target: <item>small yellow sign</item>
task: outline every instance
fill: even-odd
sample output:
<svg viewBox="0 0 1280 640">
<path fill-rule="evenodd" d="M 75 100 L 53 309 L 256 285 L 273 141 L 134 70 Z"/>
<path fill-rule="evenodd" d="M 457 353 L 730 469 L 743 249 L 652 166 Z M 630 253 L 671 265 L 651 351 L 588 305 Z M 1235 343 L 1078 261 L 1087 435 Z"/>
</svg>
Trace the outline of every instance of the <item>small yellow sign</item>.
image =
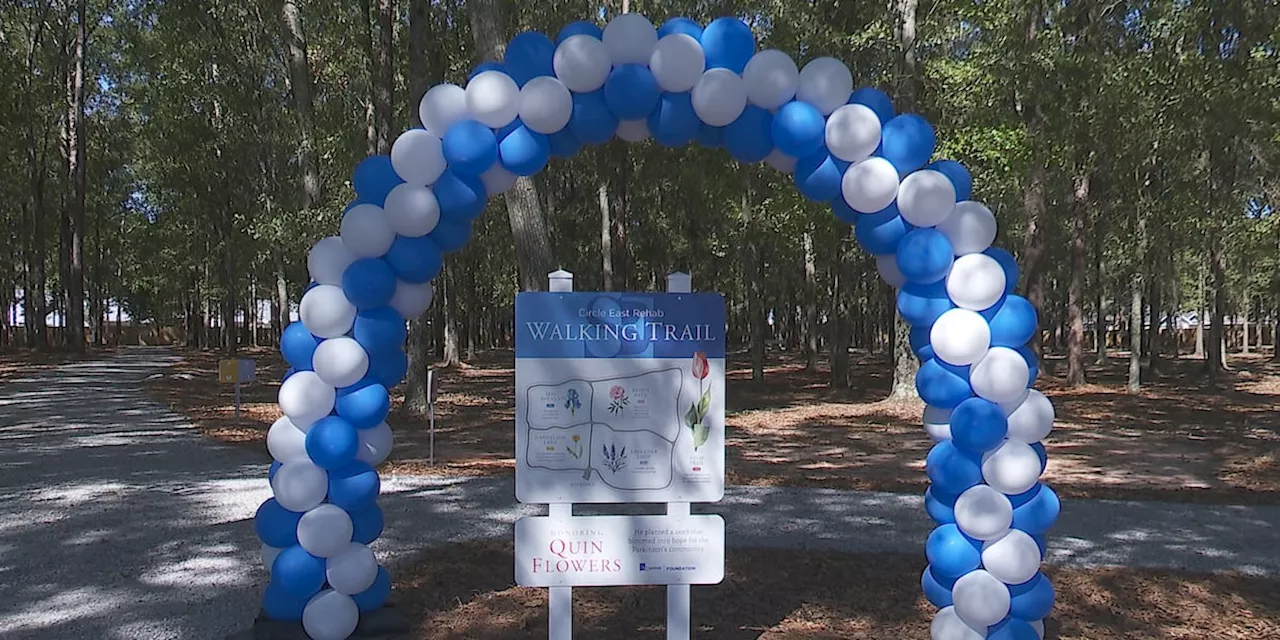
<svg viewBox="0 0 1280 640">
<path fill-rule="evenodd" d="M 219 382 L 225 384 L 231 384 L 253 382 L 255 379 L 255 361 L 251 359 L 224 359 L 219 362 Z"/>
</svg>

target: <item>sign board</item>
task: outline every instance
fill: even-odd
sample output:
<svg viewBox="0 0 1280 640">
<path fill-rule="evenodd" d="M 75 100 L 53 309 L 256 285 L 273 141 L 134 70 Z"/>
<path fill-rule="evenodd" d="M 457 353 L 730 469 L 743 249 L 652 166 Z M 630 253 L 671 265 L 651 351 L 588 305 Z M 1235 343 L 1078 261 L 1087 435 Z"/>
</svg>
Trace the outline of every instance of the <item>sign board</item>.
<svg viewBox="0 0 1280 640">
<path fill-rule="evenodd" d="M 517 585 L 529 587 L 717 584 L 724 578 L 725 521 L 717 515 L 668 516 L 667 515 L 631 516 L 525 517 L 516 522 L 515 570 Z"/>
<path fill-rule="evenodd" d="M 255 381 L 256 377 L 255 368 L 255 361 L 252 359 L 224 359 L 219 362 L 219 382 L 225 384 L 246 383 Z"/>
<path fill-rule="evenodd" d="M 711 293 L 559 293 L 527 292 L 516 296 L 516 498 L 524 503 L 714 502 L 724 497 L 724 429 L 725 307 L 722 295 Z"/>
</svg>

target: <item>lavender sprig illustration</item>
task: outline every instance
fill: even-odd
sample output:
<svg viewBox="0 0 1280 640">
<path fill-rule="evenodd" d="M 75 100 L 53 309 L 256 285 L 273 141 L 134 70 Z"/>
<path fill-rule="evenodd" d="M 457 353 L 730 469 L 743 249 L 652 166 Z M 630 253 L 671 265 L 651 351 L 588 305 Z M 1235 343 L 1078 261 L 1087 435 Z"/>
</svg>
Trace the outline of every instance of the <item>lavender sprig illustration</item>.
<svg viewBox="0 0 1280 640">
<path fill-rule="evenodd" d="M 615 474 L 622 469 L 626 467 L 626 450 L 625 445 L 619 452 L 616 448 L 614 444 L 602 445 L 602 449 L 605 460 L 605 466 Z"/>
</svg>

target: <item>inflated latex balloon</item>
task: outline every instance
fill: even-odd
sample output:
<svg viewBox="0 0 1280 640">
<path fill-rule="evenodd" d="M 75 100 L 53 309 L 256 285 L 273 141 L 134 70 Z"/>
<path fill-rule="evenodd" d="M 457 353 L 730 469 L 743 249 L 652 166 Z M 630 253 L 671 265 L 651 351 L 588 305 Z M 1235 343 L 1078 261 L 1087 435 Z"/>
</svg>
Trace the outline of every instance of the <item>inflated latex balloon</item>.
<svg viewBox="0 0 1280 640">
<path fill-rule="evenodd" d="M 773 116 L 763 108 L 753 105 L 748 105 L 739 117 L 725 128 L 724 142 L 726 149 L 732 157 L 742 163 L 756 163 L 764 159 L 774 148 L 771 131 Z"/>
<path fill-rule="evenodd" d="M 278 419 L 269 429 L 267 436 L 267 442 L 268 450 L 274 459 L 282 463 L 300 460 L 309 460 L 306 453 L 305 444 L 306 433 L 295 425 L 288 417 L 284 416 Z"/>
<path fill-rule="evenodd" d="M 736 75 L 741 74 L 756 50 L 755 38 L 750 28 L 738 18 L 730 17 L 722 17 L 714 20 L 705 27 L 700 38 L 700 43 L 705 53 L 707 70 L 723 68 Z"/>
<path fill-rule="evenodd" d="M 648 68 L 637 64 L 624 64 L 613 69 L 604 86 L 605 100 L 611 111 L 621 120 L 645 119 L 658 104 L 661 92 L 656 80 Z"/>
<path fill-rule="evenodd" d="M 567 126 L 572 114 L 572 96 L 568 88 L 556 77 L 541 76 L 532 79 L 521 88 L 520 99 L 519 118 L 530 130 L 547 135 L 559 132 Z"/>
<path fill-rule="evenodd" d="M 282 550 L 272 562 L 272 587 L 294 597 L 309 598 L 320 590 L 324 582 L 324 561 L 308 553 L 301 546 L 293 545 Z"/>
<path fill-rule="evenodd" d="M 969 626 L 955 613 L 954 606 L 949 606 L 938 611 L 932 622 L 930 633 L 931 640 L 984 640 L 986 636 L 986 629 L 977 630 Z"/>
<path fill-rule="evenodd" d="M 798 162 L 796 158 L 787 155 L 776 149 L 774 149 L 765 157 L 764 162 L 773 168 L 783 173 L 792 173 L 795 169 Z"/>
<path fill-rule="evenodd" d="M 881 125 L 875 113 L 866 106 L 853 104 L 839 107 L 827 118 L 825 132 L 825 142 L 832 155 L 848 162 L 859 162 L 871 156 L 880 143 Z"/>
<path fill-rule="evenodd" d="M 785 104 L 774 116 L 772 124 L 772 136 L 775 146 L 784 153 L 799 158 L 803 158 L 820 150 L 824 142 L 826 123 L 822 114 L 811 105 L 797 100 Z"/>
<path fill-rule="evenodd" d="M 350 512 L 353 523 L 353 541 L 363 544 L 370 544 L 380 536 L 384 528 L 384 516 L 382 510 L 375 502 L 362 509 Z"/>
<path fill-rule="evenodd" d="M 821 57 L 811 61 L 800 71 L 796 99 L 812 105 L 824 115 L 830 114 L 838 108 L 846 104 L 853 90 L 853 81 L 852 74 L 842 61 L 829 57 Z"/>
<path fill-rule="evenodd" d="M 558 45 L 554 58 L 554 68 L 558 79 L 571 91 L 577 93 L 586 93 L 598 90 L 603 86 L 612 68 L 609 53 L 602 41 L 589 35 L 575 35 L 566 39 Z"/>
<path fill-rule="evenodd" d="M 849 98 L 849 104 L 859 104 L 870 108 L 878 117 L 882 125 L 893 119 L 896 113 L 890 97 L 882 90 L 872 87 L 863 87 L 854 91 Z"/>
<path fill-rule="evenodd" d="M 457 223 L 469 222 L 479 216 L 484 210 L 488 195 L 482 181 L 476 176 L 457 173 L 452 170 L 447 170 L 432 188 L 440 207 L 441 217 L 440 227 L 447 222 Z"/>
<path fill-rule="evenodd" d="M 927 599 L 936 607 L 952 606 L 951 585 L 955 583 L 953 578 L 948 578 L 937 575 L 930 567 L 926 567 L 921 576 L 921 586 Z"/>
<path fill-rule="evenodd" d="M 603 30 L 602 41 L 612 63 L 615 67 L 626 64 L 648 65 L 658 41 L 657 29 L 643 15 L 636 13 L 626 13 L 616 16 Z"/>
<path fill-rule="evenodd" d="M 1055 412 L 1052 402 L 1040 391 L 1031 388 L 1020 403 L 1002 404 L 1002 409 L 1006 412 L 1008 425 L 1008 439 L 1030 444 L 1041 441 L 1050 434 L 1055 417 Z"/>
<path fill-rule="evenodd" d="M 468 82 L 466 90 L 466 104 L 468 116 L 490 128 L 498 129 L 505 126 L 517 117 L 520 106 L 520 88 L 512 77 L 504 73 L 496 71 L 487 71 L 479 74 Z"/>
<path fill-rule="evenodd" d="M 1043 573 L 1039 573 L 1036 577 L 1027 583 L 1020 585 L 1009 585 L 1009 591 L 1012 597 L 1009 609 L 1009 615 L 1020 620 L 1039 620 L 1047 616 L 1052 609 L 1055 599 L 1055 592 L 1049 580 Z"/>
<path fill-rule="evenodd" d="M 284 549 L 281 547 L 276 547 L 263 543 L 260 548 L 260 557 L 267 571 L 270 572 L 275 559 L 279 556 L 280 552 Z M 296 522 L 295 524 L 295 532 L 296 530 Z"/>
<path fill-rule="evenodd" d="M 928 227 L 940 225 L 951 215 L 955 205 L 955 194 L 954 187 L 950 180 L 940 172 L 928 170 L 921 170 L 910 174 L 903 179 L 900 186 L 897 203 L 901 215 L 910 223 L 918 227 Z"/>
<path fill-rule="evenodd" d="M 394 297 L 398 281 L 404 281 L 420 284 L 427 283 L 439 275 L 443 265 L 443 256 L 432 237 L 432 235 L 415 238 L 398 236 L 385 260 L 393 274 L 389 293 L 383 306 L 388 305 Z"/>
<path fill-rule="evenodd" d="M 1006 285 L 1004 271 L 1000 264 L 989 256 L 979 253 L 970 253 L 956 258 L 947 277 L 947 291 L 949 296 L 959 307 L 976 311 L 986 310 L 998 303 L 1004 294 Z"/>
<path fill-rule="evenodd" d="M 333 590 L 325 590 L 311 599 L 304 609 L 302 618 L 304 630 L 312 640 L 344 640 L 353 634 L 359 622 L 359 608 L 351 597 Z"/>
<path fill-rule="evenodd" d="M 907 174 L 923 167 L 930 160 L 936 145 L 936 138 L 932 126 L 921 116 L 914 114 L 903 114 L 895 117 L 882 126 L 882 155 L 894 165 L 900 173 Z"/>
<path fill-rule="evenodd" d="M 326 577 L 329 584 L 335 591 L 349 595 L 355 595 L 369 588 L 377 577 L 378 565 L 373 552 L 363 544 L 352 542 L 341 552 L 327 559 L 326 566 Z"/>
<path fill-rule="evenodd" d="M 931 567 L 940 575 L 953 578 L 963 575 L 979 567 L 981 560 L 980 549 L 978 544 L 964 535 L 955 524 L 947 524 L 935 528 L 926 541 L 926 555 Z"/>
<path fill-rule="evenodd" d="M 846 171 L 842 183 L 842 193 L 845 200 L 853 209 L 861 213 L 876 213 L 888 207 L 896 198 L 899 185 L 899 176 L 892 164 L 882 158 L 874 157 L 854 164 Z"/>
<path fill-rule="evenodd" d="M 314 464 L 329 471 L 339 469 L 355 461 L 359 446 L 358 431 L 349 423 L 338 416 L 326 416 L 315 423 L 307 433 L 306 446 L 308 456 Z"/>
<path fill-rule="evenodd" d="M 386 306 L 394 294 L 396 274 L 386 259 L 361 258 L 352 263 L 343 274 L 342 291 L 345 298 L 358 309 L 368 309 Z M 392 247 L 404 240 L 424 240 L 425 238 L 411 239 L 398 235 Z"/>
<path fill-rule="evenodd" d="M 365 613 L 377 610 L 387 603 L 390 595 L 391 587 L 390 573 L 384 567 L 379 567 L 374 583 L 370 588 L 352 597 L 358 606 L 360 612 Z"/>
<path fill-rule="evenodd" d="M 384 255 L 394 239 L 395 235 L 387 216 L 381 208 L 368 204 L 360 204 L 351 208 L 343 215 L 340 225 L 340 236 L 345 246 L 353 256 L 361 258 L 376 258 Z"/>
<path fill-rule="evenodd" d="M 380 479 L 373 467 L 363 462 L 357 461 L 342 468 L 329 473 L 329 502 L 346 510 L 350 513 L 359 512 L 374 506 L 380 490 Z"/>
<path fill-rule="evenodd" d="M 352 528 L 351 520 L 345 510 L 333 504 L 322 504 L 303 514 L 299 522 L 298 529 L 299 545 L 309 553 L 317 557 L 326 558 L 336 555 L 347 549 L 351 542 Z"/>
<path fill-rule="evenodd" d="M 312 280 L 320 284 L 333 285 L 340 285 L 343 271 L 356 259 L 346 247 L 341 238 L 336 236 L 330 236 L 317 241 L 308 252 L 308 270 Z"/>
<path fill-rule="evenodd" d="M 423 314 L 430 307 L 433 300 L 433 288 L 430 282 L 420 283 L 415 283 L 399 280 L 397 283 L 396 292 L 391 301 L 390 306 L 406 320 L 412 320 Z"/>
<path fill-rule="evenodd" d="M 363 429 L 358 431 L 359 445 L 356 459 L 371 466 L 376 467 L 386 460 L 393 448 L 393 434 L 391 428 L 384 422 L 371 429 Z"/>
<path fill-rule="evenodd" d="M 713 127 L 723 127 L 729 125 L 741 115 L 747 104 L 746 90 L 742 78 L 735 73 L 725 68 L 712 68 L 704 73 L 692 90 L 692 104 L 701 121 Z"/>
<path fill-rule="evenodd" d="M 1012 293 L 1016 287 L 1019 274 L 1019 266 L 1014 256 L 1004 249 L 997 247 L 990 247 L 982 252 L 1000 263 L 1006 275 L 1006 293 Z"/>
<path fill-rule="evenodd" d="M 1013 507 L 1006 496 L 988 485 L 980 484 L 967 490 L 958 497 L 954 508 L 958 527 L 969 537 L 980 540 L 992 540 L 1000 537 L 1011 527 L 1013 516 Z"/>
<path fill-rule="evenodd" d="M 430 188 L 415 185 L 405 184 L 397 187 L 388 194 L 384 207 L 389 224 L 394 233 L 387 245 L 388 251 L 394 239 L 394 234 L 412 237 L 420 237 L 433 231 L 440 219 L 440 207 L 434 193 Z"/>
<path fill-rule="evenodd" d="M 855 226 L 855 236 L 861 246 L 873 255 L 894 255 L 901 241 L 914 227 L 906 223 L 897 212 L 896 207 L 891 206 L 885 210 L 870 214 L 860 214 L 853 212 L 855 218 L 851 221 Z M 840 200 L 833 204 L 833 210 L 837 204 L 843 204 L 847 209 L 847 204 Z M 945 290 L 940 293 L 945 297 Z"/>
<path fill-rule="evenodd" d="M 950 244 L 944 235 L 932 228 L 917 228 L 907 233 L 898 245 L 896 255 L 899 267 L 910 283 L 925 285 L 939 282 L 947 275 L 952 266 L 953 256 Z"/>
<path fill-rule="evenodd" d="M 662 90 L 669 92 L 689 92 L 695 86 L 705 70 L 705 56 L 701 46 L 695 38 L 683 33 L 674 33 L 662 37 L 657 43 L 649 62 L 649 67 Z"/>
<path fill-rule="evenodd" d="M 638 119 L 634 120 L 620 120 L 616 135 L 621 139 L 628 142 L 641 142 L 649 138 L 650 134 L 646 119 Z"/>
<path fill-rule="evenodd" d="M 658 34 L 659 38 L 663 38 L 673 34 L 681 34 L 688 35 L 696 41 L 701 38 L 703 32 L 703 28 L 698 22 L 686 17 L 673 17 L 664 22 L 658 29 Z"/>
<path fill-rule="evenodd" d="M 275 498 L 263 502 L 255 513 L 254 523 L 255 531 L 266 547 L 274 549 L 274 554 L 278 554 L 281 549 L 297 544 L 296 533 L 296 525 L 302 514 L 284 509 Z M 269 568 L 274 556 L 268 559 L 264 553 L 264 564 Z"/>
<path fill-rule="evenodd" d="M 505 72 L 512 77 L 519 86 L 523 87 L 536 78 L 554 75 L 553 60 L 556 45 L 544 34 L 533 31 L 526 31 L 515 36 L 508 44 L 504 52 L 502 67 Z"/>
<path fill-rule="evenodd" d="M 573 96 L 574 110 L 569 127 L 570 132 L 584 145 L 604 144 L 613 138 L 619 125 L 618 119 L 609 108 L 605 100 L 603 89 L 589 93 L 578 93 Z"/>
<path fill-rule="evenodd" d="M 514 186 L 520 177 L 509 171 L 500 164 L 492 167 L 480 176 L 481 181 L 487 193 L 491 196 L 493 196 L 507 192 Z"/>
<path fill-rule="evenodd" d="M 925 499 L 925 507 L 931 518 L 939 525 L 950 524 L 954 524 L 955 520 L 954 515 L 954 505 L 955 497 L 946 495 L 939 492 L 935 492 L 933 486 L 926 490 Z"/>
<path fill-rule="evenodd" d="M 742 74 L 749 102 L 767 110 L 777 109 L 792 100 L 798 88 L 800 73 L 795 63 L 787 53 L 774 49 L 757 52 L 747 64 Z"/>
<path fill-rule="evenodd" d="M 557 45 L 564 42 L 567 39 L 575 35 L 586 35 L 594 38 L 598 40 L 603 36 L 603 29 L 593 22 L 583 21 L 582 20 L 569 23 L 558 32 L 556 40 Z"/>
<path fill-rule="evenodd" d="M 373 428 L 386 419 L 390 409 L 390 400 L 388 390 L 379 382 L 371 378 L 366 378 L 353 385 L 338 390 L 335 406 L 338 416 L 357 429 Z"/>
<path fill-rule="evenodd" d="M 1003 583 L 1015 585 L 1024 583 L 1035 577 L 1039 570 L 1042 558 L 1039 546 L 1029 534 L 1016 529 L 1011 529 L 1002 537 L 985 542 L 983 546 L 982 559 L 983 568 Z"/>
<path fill-rule="evenodd" d="M 901 271 L 898 266 L 896 256 L 892 255 L 881 255 L 876 257 L 877 271 L 885 282 L 895 289 L 899 289 L 907 283 L 907 278 Z"/>
<path fill-rule="evenodd" d="M 498 144 L 496 135 L 487 124 L 471 119 L 465 119 L 454 124 L 443 137 L 443 151 L 450 167 L 449 173 L 443 175 L 453 174 L 467 176 L 477 176 L 492 166 L 498 160 Z M 437 192 L 444 186 L 438 183 Z"/>
<path fill-rule="evenodd" d="M 952 309 L 943 314 L 932 327 L 930 341 L 936 355 L 949 364 L 960 366 L 971 365 L 983 357 L 990 346 L 990 329 L 986 319 L 976 312 L 964 309 Z"/>
<path fill-rule="evenodd" d="M 972 367 L 970 375 L 970 382 L 976 394 L 995 403 L 1009 403 L 1017 401 L 1027 393 L 1030 369 L 1026 360 L 1018 351 L 1005 347 L 992 347 L 981 360 Z"/>
<path fill-rule="evenodd" d="M 953 409 L 947 409 L 926 405 L 923 416 L 923 422 L 926 432 L 933 441 L 938 442 L 951 439 L 950 422 Z"/>
<path fill-rule="evenodd" d="M 446 165 L 440 137 L 423 129 L 410 129 L 399 136 L 393 145 L 391 155 L 393 167 L 398 175 L 408 184 L 419 186 L 426 186 L 434 183 L 445 169 Z"/>
<path fill-rule="evenodd" d="M 549 141 L 545 135 L 532 131 L 517 120 L 500 132 L 499 155 L 501 166 L 506 170 L 517 176 L 531 176 L 542 170 L 550 160 L 551 154 Z"/>
<path fill-rule="evenodd" d="M 1007 439 L 1002 445 L 984 455 L 982 466 L 984 479 L 988 485 L 999 491 L 1008 495 L 1015 495 L 1030 491 L 1038 482 L 1042 467 L 1040 457 L 1030 445 Z"/>
<path fill-rule="evenodd" d="M 309 426 L 332 411 L 336 395 L 334 387 L 324 382 L 314 371 L 301 371 L 291 376 L 281 384 L 278 394 L 278 403 L 283 413 L 296 425 Z"/>
<path fill-rule="evenodd" d="M 325 340 L 317 347 L 313 361 L 316 374 L 328 385 L 335 388 L 346 387 L 354 384 L 364 377 L 368 369 L 368 356 L 357 340 L 347 337 L 339 337 Z"/>
<path fill-rule="evenodd" d="M 926 473 L 937 490 L 950 495 L 958 495 L 981 482 L 980 461 L 956 448 L 950 441 L 942 441 L 933 446 L 926 458 Z"/>
<path fill-rule="evenodd" d="M 953 160 L 941 160 L 928 164 L 926 168 L 942 173 L 950 179 L 955 190 L 957 202 L 969 200 L 972 194 L 972 178 L 968 170 L 961 164 Z"/>
<path fill-rule="evenodd" d="M 980 398 L 968 398 L 956 407 L 952 414 L 951 421 L 952 440 L 957 448 L 974 455 L 980 455 L 999 445 L 1007 434 L 1007 425 L 1003 410 L 993 402 Z"/>
<path fill-rule="evenodd" d="M 922 285 L 909 282 L 898 292 L 896 305 L 903 318 L 915 328 L 924 327 L 930 327 L 943 313 L 955 307 L 946 294 L 944 283 L 940 282 Z"/>
<path fill-rule="evenodd" d="M 425 93 L 419 105 L 419 115 L 425 131 L 441 138 L 454 123 L 466 117 L 467 111 L 467 99 L 465 89 L 456 85 L 446 83 L 434 86 Z M 422 184 L 430 184 L 429 180 Z"/>
<path fill-rule="evenodd" d="M 315 336 L 300 322 L 292 322 L 283 330 L 281 337 L 281 352 L 287 362 L 295 369 L 306 370 L 311 370 L 314 351 L 321 340 Z"/>
<path fill-rule="evenodd" d="M 405 319 L 389 306 L 359 312 L 353 327 L 352 336 L 366 352 L 381 352 L 402 347 L 407 333 Z"/>
<path fill-rule="evenodd" d="M 321 504 L 328 490 L 327 474 L 325 470 L 307 461 L 292 461 L 282 465 L 270 482 L 273 495 L 282 507 L 293 512 L 304 513 Z"/>
<path fill-rule="evenodd" d="M 687 92 L 681 93 L 662 93 L 657 106 L 647 119 L 647 127 L 654 140 L 663 146 L 673 148 L 685 146 L 695 138 L 701 125 L 692 105 L 691 95 Z"/>
<path fill-rule="evenodd" d="M 980 628 L 991 626 L 999 622 L 1010 612 L 1010 594 L 1006 585 L 984 570 L 977 570 L 959 578 L 953 586 L 952 591 L 956 614 L 969 626 Z"/>
</svg>

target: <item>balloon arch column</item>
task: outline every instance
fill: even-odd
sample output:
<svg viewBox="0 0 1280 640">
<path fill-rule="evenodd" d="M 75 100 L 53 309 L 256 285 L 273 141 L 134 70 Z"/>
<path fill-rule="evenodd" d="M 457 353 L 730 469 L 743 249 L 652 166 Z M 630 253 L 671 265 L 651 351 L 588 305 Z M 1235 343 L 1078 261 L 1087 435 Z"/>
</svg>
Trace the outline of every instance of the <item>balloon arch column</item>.
<svg viewBox="0 0 1280 640">
<path fill-rule="evenodd" d="M 255 521 L 271 576 L 263 601 L 268 618 L 299 621 L 313 639 L 345 638 L 355 631 L 360 616 L 386 604 L 391 579 L 369 548 L 383 528 L 377 467 L 391 450 L 388 391 L 406 375 L 405 322 L 427 311 L 444 254 L 461 249 L 488 200 L 544 168 L 549 161 L 613 139 L 723 148 L 740 163 L 766 163 L 791 175 L 804 197 L 827 203 L 877 261 L 880 275 L 897 290 L 897 307 L 912 326 L 911 346 L 922 363 L 915 382 L 925 402 L 924 428 L 937 443 L 927 456 L 927 510 L 938 526 L 927 539 L 922 591 L 939 610 L 932 623 L 933 639 L 1039 638 L 1055 596 L 1041 568 L 1046 532 L 1059 514 L 1056 493 L 1038 481 L 1046 461 L 1041 441 L 1051 430 L 1055 410 L 1044 395 L 1030 387 L 1037 375 L 1037 361 L 1027 345 L 1037 332 L 1037 311 L 1014 291 L 1018 267 L 1009 253 L 991 246 L 998 230 L 991 210 L 971 198 L 971 176 L 953 160 L 932 162 L 936 139 L 930 124 L 916 114 L 897 115 L 883 91 L 854 87 L 850 70 L 834 57 L 815 58 L 801 68 L 781 50 L 759 50 L 750 28 L 736 18 L 720 18 L 705 26 L 677 17 L 656 28 L 640 14 L 623 14 L 606 26 L 572 22 L 553 41 L 540 33 L 524 32 L 510 42 L 503 61 L 480 64 L 463 87 L 445 83 L 428 90 L 419 106 L 423 126 L 398 137 L 389 156 L 369 157 L 356 168 L 353 181 L 358 197 L 342 218 L 340 234 L 316 242 L 307 260 L 313 282 L 301 300 L 299 321 L 285 329 L 281 348 L 292 367 L 279 392 L 282 416 L 268 434 L 273 498 L 262 504 Z"/>
</svg>

